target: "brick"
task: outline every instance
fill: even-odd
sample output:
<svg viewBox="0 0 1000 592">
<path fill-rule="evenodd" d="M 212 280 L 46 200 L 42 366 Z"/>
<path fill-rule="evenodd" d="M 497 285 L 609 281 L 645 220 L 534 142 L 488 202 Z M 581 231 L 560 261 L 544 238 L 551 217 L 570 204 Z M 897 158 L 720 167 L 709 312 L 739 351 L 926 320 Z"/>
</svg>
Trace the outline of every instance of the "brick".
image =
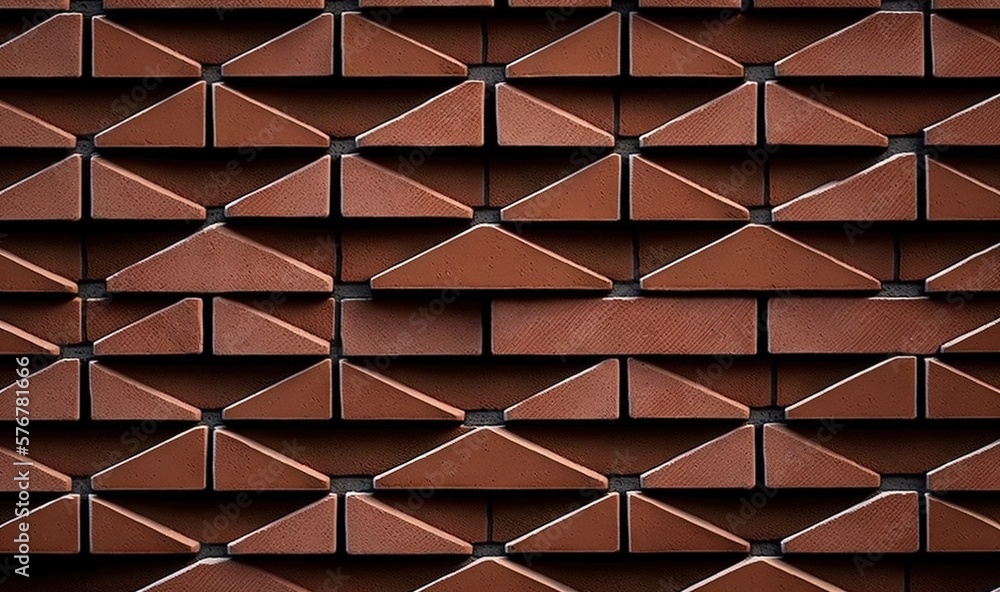
<svg viewBox="0 0 1000 592">
<path fill-rule="evenodd" d="M 461 301 L 456 290 L 443 290 L 440 294 L 425 300 L 394 302 L 349 299 L 342 302 L 342 341 L 345 355 L 356 356 L 440 355 L 479 355 L 482 351 L 482 337 L 481 310 L 478 304 Z"/>
</svg>

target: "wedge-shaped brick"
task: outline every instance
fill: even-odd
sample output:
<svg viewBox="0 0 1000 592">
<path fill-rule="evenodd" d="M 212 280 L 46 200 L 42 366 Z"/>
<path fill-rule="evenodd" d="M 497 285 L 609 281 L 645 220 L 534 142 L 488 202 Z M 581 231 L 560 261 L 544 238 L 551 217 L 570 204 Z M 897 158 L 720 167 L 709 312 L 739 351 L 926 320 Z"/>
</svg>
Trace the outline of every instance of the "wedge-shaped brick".
<svg viewBox="0 0 1000 592">
<path fill-rule="evenodd" d="M 203 490 L 206 486 L 207 453 L 208 445 L 208 426 L 197 426 L 93 475 L 91 481 L 93 488 L 100 491 L 111 490 Z"/>
<path fill-rule="evenodd" d="M 78 554 L 81 549 L 81 533 L 80 494 L 70 494 L 55 499 L 32 508 L 26 516 L 14 518 L 0 525 L 0 552 L 13 555 L 19 553 L 20 543 L 16 540 L 26 531 L 30 540 L 30 553 L 35 554 Z M 22 523 L 27 525 L 27 530 L 22 530 Z"/>
<path fill-rule="evenodd" d="M 197 292 L 206 293 L 287 291 L 292 292 L 331 292 L 334 285 L 331 277 L 287 255 L 239 234 L 222 224 L 215 224 L 110 276 L 107 280 L 107 289 L 112 292 Z"/>
<path fill-rule="evenodd" d="M 10 292 L 23 293 L 41 293 L 48 292 L 76 294 L 79 290 L 76 283 L 54 273 L 33 263 L 6 251 L 0 249 L 0 293 Z"/>
<path fill-rule="evenodd" d="M 749 408 L 718 393 L 698 383 L 648 363 L 633 359 L 628 360 L 628 389 L 630 418 L 702 418 L 725 419 L 749 419 Z"/>
<path fill-rule="evenodd" d="M 67 492 L 72 491 L 72 478 L 39 462 L 0 447 L 0 458 L 3 462 L 0 466 L 0 491 L 7 492 L 20 492 L 20 482 L 14 479 L 28 466 L 31 473 L 27 491 L 34 492 Z"/>
<path fill-rule="evenodd" d="M 712 354 L 720 353 L 751 354 L 756 353 L 756 302 L 747 298 L 646 298 L 554 299 L 541 301 L 497 300 L 493 302 L 492 352 L 496 354 L 547 355 Z"/>
<path fill-rule="evenodd" d="M 1000 219 L 1000 190 L 956 169 L 927 157 L 925 169 L 926 179 L 927 206 L 926 215 L 929 220 L 979 220 Z"/>
<path fill-rule="evenodd" d="M 507 65 L 506 74 L 508 78 L 574 76 L 589 77 L 609 77 L 618 75 L 620 62 L 620 14 L 613 12 Z"/>
<path fill-rule="evenodd" d="M 444 288 L 467 289 L 508 289 L 611 290 L 611 280 L 497 226 L 491 225 L 478 225 L 373 277 L 370 282 L 373 289 L 433 289 Z"/>
<path fill-rule="evenodd" d="M 745 589 L 748 583 L 758 590 L 786 590 L 790 592 L 848 592 L 843 589 L 773 557 L 751 557 L 687 588 L 683 592 L 726 592 Z"/>
<path fill-rule="evenodd" d="M 764 450 L 765 482 L 768 487 L 783 488 L 877 488 L 882 481 L 879 474 L 800 435 L 778 424 L 766 424 L 763 432 Z"/>
<path fill-rule="evenodd" d="M 938 146 L 991 146 L 1000 145 L 1000 132 L 994 124 L 1000 117 L 1000 95 L 996 95 L 961 111 L 947 118 L 924 129 L 924 140 L 927 145 Z"/>
<path fill-rule="evenodd" d="M 615 143 L 614 135 L 568 112 L 508 84 L 502 83 L 496 86 L 496 114 L 498 143 L 502 146 L 593 146 L 612 147 Z"/>
<path fill-rule="evenodd" d="M 141 78 L 154 75 L 158 77 L 200 77 L 202 73 L 201 65 L 196 61 L 171 48 L 143 36 L 103 16 L 95 16 L 92 20 L 93 55 L 92 59 L 93 73 L 94 77 L 108 77 Z"/>
<path fill-rule="evenodd" d="M 925 285 L 927 292 L 961 292 L 1000 291 L 1000 243 L 974 254 L 931 276 L 926 279 Z"/>
<path fill-rule="evenodd" d="M 334 62 L 333 53 L 335 17 L 326 12 L 285 33 L 222 64 L 221 69 L 223 76 L 328 76 L 334 73 Z"/>
<path fill-rule="evenodd" d="M 76 137 L 69 133 L 33 115 L 6 103 L 0 102 L 0 147 L 33 148 L 64 148 L 73 149 L 76 145 Z"/>
<path fill-rule="evenodd" d="M 688 451 L 641 475 L 642 488 L 685 489 L 712 488 L 726 488 L 749 489 L 756 484 L 755 428 L 751 425 L 745 425 Z"/>
<path fill-rule="evenodd" d="M 60 354 L 60 346 L 82 342 L 82 298 L 73 298 L 69 300 L 8 300 L 0 301 L 0 354 L 46 354 L 56 356 Z"/>
<path fill-rule="evenodd" d="M 440 489 L 607 489 L 608 481 L 604 476 L 562 457 L 547 449 L 505 430 L 496 428 L 481 428 L 469 432 L 404 464 L 375 477 L 374 484 L 377 489 L 405 489 L 431 486 Z"/>
<path fill-rule="evenodd" d="M 194 354 L 201 353 L 203 348 L 203 306 L 201 298 L 187 298 L 140 319 L 96 340 L 93 346 L 95 355 L 143 355 Z"/>
<path fill-rule="evenodd" d="M 95 219 L 130 220 L 134 219 L 173 220 L 203 220 L 207 217 L 205 208 L 102 157 L 93 157 L 91 161 L 91 216 Z"/>
<path fill-rule="evenodd" d="M 1000 389 L 977 378 L 961 371 L 936 359 L 926 359 L 926 409 L 927 417 L 935 419 L 956 418 L 1000 418 Z"/>
<path fill-rule="evenodd" d="M 226 217 L 274 217 L 278 218 L 293 217 L 324 218 L 330 215 L 331 178 L 331 156 L 327 155 L 231 202 L 225 207 Z"/>
<path fill-rule="evenodd" d="M 1000 441 L 997 441 L 947 463 L 927 473 L 927 487 L 933 491 L 1000 491 Z"/>
<path fill-rule="evenodd" d="M 215 355 L 327 355 L 330 351 L 330 342 L 302 328 L 266 313 L 255 307 L 224 298 L 214 298 L 213 303 L 213 323 L 212 350 Z"/>
<path fill-rule="evenodd" d="M 199 421 L 202 416 L 201 410 L 164 392 L 144 384 L 99 362 L 90 362 L 90 373 L 91 418 L 97 420 L 155 420 Z"/>
<path fill-rule="evenodd" d="M 355 141 L 359 147 L 378 147 L 383 146 L 478 147 L 484 144 L 485 83 L 481 81 L 466 81 L 453 88 L 438 95 L 394 118 L 358 136 Z"/>
<path fill-rule="evenodd" d="M 938 13 L 930 15 L 930 37 L 932 52 L 933 76 L 941 78 L 972 78 L 1000 76 L 1000 40 L 953 21 Z"/>
<path fill-rule="evenodd" d="M 898 356 L 882 362 L 845 378 L 786 408 L 785 415 L 787 419 L 823 419 L 827 418 L 850 419 L 915 419 L 917 410 L 917 358 L 910 356 Z"/>
<path fill-rule="evenodd" d="M 505 221 L 611 221 L 620 219 L 621 159 L 620 155 L 612 154 L 569 175 L 501 209 L 501 219 Z"/>
<path fill-rule="evenodd" d="M 810 221 L 908 221 L 917 219 L 917 157 L 912 152 L 893 156 L 845 179 L 827 184 L 798 197 L 773 209 L 772 214 L 773 220 L 781 222 Z"/>
<path fill-rule="evenodd" d="M 587 553 L 613 553 L 619 551 L 620 543 L 620 496 L 616 493 L 609 493 L 603 497 L 585 505 L 543 525 L 506 544 L 506 553 L 551 553 L 564 552 Z"/>
<path fill-rule="evenodd" d="M 462 421 L 465 417 L 464 411 L 454 407 L 371 370 L 340 360 L 340 385 L 342 418 L 350 420 L 443 420 Z"/>
<path fill-rule="evenodd" d="M 742 65 L 728 57 L 635 13 L 630 13 L 630 75 L 641 77 L 743 77 L 744 69 Z"/>
<path fill-rule="evenodd" d="M 349 554 L 360 555 L 471 555 L 473 548 L 470 543 L 439 529 L 377 499 L 370 494 L 347 493 L 346 498 L 346 549 Z"/>
<path fill-rule="evenodd" d="M 575 420 L 594 419 L 619 419 L 619 362 L 615 359 L 609 359 L 565 379 L 506 409 L 504 415 L 506 421 L 571 419 Z"/>
<path fill-rule="evenodd" d="M 215 429 L 214 434 L 214 448 L 213 489 L 221 491 L 265 490 L 328 490 L 330 486 L 329 477 L 287 456 L 242 436 L 224 429 Z M 291 441 L 289 448 L 296 445 Z"/>
<path fill-rule="evenodd" d="M 457 296 L 447 289 L 443 298 L 435 301 L 445 304 L 440 313 L 433 316 L 433 322 L 426 321 L 421 310 L 427 310 L 428 299 L 403 301 L 349 299 L 342 301 L 342 327 L 341 336 L 345 355 L 352 356 L 381 355 L 480 355 L 482 351 L 482 310 L 479 304 L 456 300 Z"/>
<path fill-rule="evenodd" d="M 1000 551 L 1000 523 L 988 517 L 958 505 L 937 498 L 929 494 L 925 494 L 927 507 L 927 550 L 933 552 L 993 552 Z"/>
<path fill-rule="evenodd" d="M 636 492 L 628 492 L 629 544 L 629 552 L 636 553 L 684 552 L 730 552 L 747 553 L 750 549 L 749 542 L 703 519 Z"/>
<path fill-rule="evenodd" d="M 288 554 L 331 554 L 336 552 L 337 528 L 338 495 L 332 494 L 278 519 L 227 544 L 229 553 L 234 555 L 251 554 L 255 555 Z"/>
<path fill-rule="evenodd" d="M 311 366 L 224 408 L 222 417 L 228 420 L 251 419 L 330 419 L 332 415 L 332 361 L 328 359 Z"/>
<path fill-rule="evenodd" d="M 344 217 L 356 217 L 445 218 L 472 219 L 473 211 L 470 207 L 400 173 L 377 164 L 359 155 L 346 155 L 341 160 L 341 177 L 340 181 L 341 211 Z"/>
<path fill-rule="evenodd" d="M 80 220 L 82 212 L 82 155 L 74 154 L 40 170 L 0 190 L 0 220 L 24 221 L 31 220 Z"/>
<path fill-rule="evenodd" d="M 207 558 L 166 576 L 140 589 L 139 592 L 180 592 L 194 590 L 210 581 L 220 585 L 234 586 L 246 590 L 266 590 L 270 592 L 311 592 L 304 588 L 268 572 L 241 562 L 223 558 Z"/>
<path fill-rule="evenodd" d="M 631 156 L 630 183 L 631 187 L 630 216 L 631 220 L 749 220 L 750 214 L 746 208 L 668 169 L 640 156 Z"/>
<path fill-rule="evenodd" d="M 888 138 L 884 135 L 824 104 L 821 96 L 810 98 L 785 88 L 773 82 L 767 82 L 765 89 L 765 117 L 766 139 L 769 144 L 784 145 L 876 146 L 884 148 L 888 146 Z"/>
<path fill-rule="evenodd" d="M 640 146 L 645 147 L 668 146 L 747 146 L 757 144 L 757 82 L 747 82 L 739 87 L 677 117 L 640 137 Z"/>
<path fill-rule="evenodd" d="M 102 148 L 136 148 L 141 147 L 176 148 L 181 147 L 200 148 L 205 146 L 205 128 L 207 83 L 201 81 L 133 115 L 96 135 L 94 139 L 94 146 Z"/>
<path fill-rule="evenodd" d="M 466 65 L 456 59 L 387 27 L 366 18 L 360 13 L 348 12 L 342 14 L 342 64 L 345 77 L 464 77 L 468 74 Z"/>
<path fill-rule="evenodd" d="M 913 553 L 920 549 L 920 515 L 918 493 L 896 491 L 881 493 L 782 540 L 781 544 L 783 553 Z"/>
<path fill-rule="evenodd" d="M 97 497 L 90 496 L 90 552 L 96 554 L 196 554 L 200 549 L 200 543 L 178 532 L 130 510 Z"/>
<path fill-rule="evenodd" d="M 282 112 L 278 109 L 251 98 L 223 84 L 213 84 L 213 142 L 216 147 L 278 146 L 283 147 L 329 147 L 330 138 L 327 134 Z"/>
<path fill-rule="evenodd" d="M 941 346 L 941 353 L 991 353 L 1000 352 L 1000 318 L 957 337 Z"/>
<path fill-rule="evenodd" d="M 308 9 L 322 9 L 324 5 L 321 0 L 107 0 L 106 8 L 111 9 L 162 9 L 166 8 L 175 9 L 249 9 L 253 8 Z"/>
<path fill-rule="evenodd" d="M 14 401 L 18 391 L 23 391 L 26 383 L 30 399 L 30 421 L 59 420 L 78 420 L 80 416 L 80 359 L 60 359 L 27 376 L 26 380 L 20 379 L 5 387 L 0 389 L 0 401 Z M 14 405 L 5 405 L 0 408 L 0 420 L 16 420 L 18 415 Z"/>
<path fill-rule="evenodd" d="M 483 589 L 512 590 L 520 592 L 575 592 L 573 589 L 521 565 L 503 558 L 489 558 L 480 559 L 456 571 L 419 588 L 414 592 L 464 592 Z"/>
<path fill-rule="evenodd" d="M 643 289 L 683 291 L 716 290 L 879 290 L 882 282 L 867 274 L 846 264 L 823 252 L 763 225 L 750 224 L 671 263 L 643 277 L 641 283 Z"/>
<path fill-rule="evenodd" d="M 919 77 L 924 75 L 924 16 L 919 12 L 879 11 L 788 56 L 775 63 L 775 72 L 779 77 L 792 76 L 905 76 Z"/>
<path fill-rule="evenodd" d="M 36 78 L 43 77 L 72 78 L 82 76 L 83 32 L 84 15 L 79 13 L 56 14 L 16 36 L 0 44 L 0 77 Z"/>
</svg>

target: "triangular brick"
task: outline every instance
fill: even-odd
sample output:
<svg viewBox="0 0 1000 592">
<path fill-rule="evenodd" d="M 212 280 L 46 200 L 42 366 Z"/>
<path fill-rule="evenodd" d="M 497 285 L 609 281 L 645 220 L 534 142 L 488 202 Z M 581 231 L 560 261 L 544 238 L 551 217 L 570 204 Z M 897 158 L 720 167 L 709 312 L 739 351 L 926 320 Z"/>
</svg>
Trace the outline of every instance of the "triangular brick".
<svg viewBox="0 0 1000 592">
<path fill-rule="evenodd" d="M 640 147 L 668 146 L 742 146 L 755 145 L 757 141 L 757 82 L 747 82 L 739 87 L 677 117 L 640 137 Z"/>
<path fill-rule="evenodd" d="M 666 265 L 641 278 L 641 287 L 646 290 L 668 290 L 683 291 L 706 290 L 877 290 L 882 286 L 879 280 L 858 269 L 852 267 L 823 252 L 763 225 L 750 224 Z"/>
<path fill-rule="evenodd" d="M 81 551 L 80 496 L 76 494 L 69 494 L 33 508 L 27 516 L 14 518 L 0 525 L 0 553 L 15 554 L 19 552 L 20 543 L 14 540 L 23 533 L 20 526 L 22 522 L 29 524 L 30 549 L 32 554 L 75 554 Z"/>
<path fill-rule="evenodd" d="M 1000 219 L 1000 189 L 992 187 L 958 170 L 928 158 L 926 164 L 927 216 L 928 220 L 977 220 Z"/>
<path fill-rule="evenodd" d="M 59 346 L 3 321 L 0 321 L 0 354 L 45 354 L 58 356 L 61 350 Z"/>
<path fill-rule="evenodd" d="M 84 15 L 79 13 L 57 14 L 0 45 L 0 77 L 49 77 L 68 78 L 82 76 L 83 32 Z"/>
<path fill-rule="evenodd" d="M 338 495 L 332 494 L 264 526 L 228 544 L 229 554 L 333 554 L 337 549 L 337 521 Z"/>
<path fill-rule="evenodd" d="M 201 81 L 143 110 L 95 136 L 94 143 L 96 147 L 185 147 L 200 148 L 205 146 L 205 125 L 207 84 Z"/>
<path fill-rule="evenodd" d="M 620 60 L 620 13 L 613 12 L 511 63 L 506 66 L 506 76 L 510 78 L 571 76 L 592 77 L 617 76 L 619 72 Z"/>
<path fill-rule="evenodd" d="M 389 378 L 343 360 L 340 364 L 340 386 L 342 415 L 345 420 L 464 420 L 465 412 Z"/>
<path fill-rule="evenodd" d="M 960 371 L 935 359 L 926 359 L 926 403 L 927 417 L 932 419 L 953 418 L 1000 418 L 1000 389 L 993 386 L 975 377 Z"/>
<path fill-rule="evenodd" d="M 701 445 L 680 455 L 661 465 L 648 471 L 641 476 L 642 487 L 672 489 L 723 488 L 751 489 L 756 482 L 755 428 L 751 425 L 745 425 Z"/>
<path fill-rule="evenodd" d="M 784 539 L 781 544 L 783 553 L 914 553 L 920 549 L 920 512 L 917 492 L 894 491 L 881 493 L 861 503 L 851 507 Z"/>
<path fill-rule="evenodd" d="M 1000 551 L 1000 523 L 992 519 L 970 510 L 926 494 L 927 507 L 927 550 L 931 552 L 993 552 Z"/>
<path fill-rule="evenodd" d="M 202 352 L 203 329 L 202 322 L 202 300 L 198 298 L 186 298 L 102 337 L 94 342 L 94 353 L 98 355 L 179 354 L 196 354 Z"/>
<path fill-rule="evenodd" d="M 435 77 L 443 76 L 466 77 L 467 65 L 447 55 L 366 18 L 361 13 L 347 12 L 342 15 L 343 52 L 342 57 L 344 77 L 382 77 L 405 76 Z"/>
<path fill-rule="evenodd" d="M 926 288 L 928 292 L 973 292 L 982 291 L 991 292 L 1000 291 L 1000 247 L 1000 243 L 973 254 L 926 279 Z"/>
<path fill-rule="evenodd" d="M 480 559 L 454 572 L 444 576 L 416 590 L 415 592 L 467 592 L 475 590 L 505 590 L 521 592 L 575 592 L 573 589 L 516 563 L 503 558 L 488 557 Z"/>
<path fill-rule="evenodd" d="M 470 543 L 426 523 L 377 499 L 370 494 L 349 493 L 346 497 L 346 552 L 353 555 L 431 555 L 448 554 L 471 555 L 473 548 Z"/>
<path fill-rule="evenodd" d="M 328 76 L 333 74 L 334 68 L 333 61 L 334 29 L 335 17 L 331 13 L 322 14 L 287 32 L 222 64 L 221 68 L 223 76 Z"/>
<path fill-rule="evenodd" d="M 636 553 L 683 552 L 750 552 L 749 542 L 703 519 L 638 493 L 628 491 L 629 552 Z"/>
<path fill-rule="evenodd" d="M 224 298 L 215 298 L 213 302 L 213 353 L 217 355 L 327 355 L 330 351 L 330 342 L 307 331 L 253 307 Z"/>
<path fill-rule="evenodd" d="M 200 77 L 202 73 L 201 64 L 166 46 L 151 40 L 109 20 L 104 16 L 96 16 L 92 19 L 93 37 L 93 73 L 95 77 L 142 77 L 154 74 L 160 77 Z"/>
<path fill-rule="evenodd" d="M 610 290 L 612 286 L 610 280 L 557 254 L 531 243 L 508 231 L 493 225 L 478 225 L 380 273 L 370 280 L 374 289 L 428 289 L 445 288 L 468 289 L 551 289 Z"/>
<path fill-rule="evenodd" d="M 1000 95 L 996 95 L 959 112 L 929 127 L 924 130 L 924 140 L 927 145 L 941 146 L 960 145 L 993 146 L 1000 144 L 1000 131 L 994 123 L 1000 119 Z"/>
<path fill-rule="evenodd" d="M 767 82 L 765 89 L 765 101 L 766 139 L 768 144 L 781 145 L 818 145 L 875 146 L 884 148 L 888 146 L 888 137 L 859 122 L 848 117 L 820 102 L 787 89 L 773 82 Z"/>
<path fill-rule="evenodd" d="M 690 418 L 745 419 L 749 418 L 749 408 L 691 380 L 653 365 L 633 359 L 628 360 L 628 391 L 630 416 L 636 418 Z"/>
<path fill-rule="evenodd" d="M 506 553 L 543 553 L 566 552 L 592 553 L 613 552 L 619 551 L 620 529 L 619 493 L 609 493 L 603 497 L 541 526 L 506 544 Z"/>
<path fill-rule="evenodd" d="M 80 359 L 61 359 L 28 376 L 30 397 L 30 417 L 34 420 L 78 420 L 80 416 Z M 15 382 L 0 390 L 0 401 L 14 401 L 17 391 L 22 389 Z M 0 420 L 15 420 L 17 416 L 14 405 L 5 405 L 0 408 Z"/>
<path fill-rule="evenodd" d="M 917 157 L 912 152 L 893 156 L 845 179 L 822 186 L 777 207 L 772 210 L 773 219 L 780 222 L 793 221 L 908 221 L 917 219 Z"/>
<path fill-rule="evenodd" d="M 479 428 L 471 431 L 445 444 L 375 477 L 375 487 L 379 489 L 406 489 L 430 486 L 442 489 L 607 489 L 607 478 L 521 437 L 499 428 Z"/>
<path fill-rule="evenodd" d="M 72 490 L 72 478 L 67 475 L 38 462 L 16 454 L 4 448 L 0 448 L 0 487 L 0 491 L 9 492 L 20 491 L 19 484 L 13 479 L 25 468 L 16 464 L 30 462 L 31 478 L 28 491 L 35 492 L 67 492 Z"/>
<path fill-rule="evenodd" d="M 213 478 L 213 488 L 220 491 L 241 491 L 261 488 L 260 479 L 254 477 L 262 470 L 270 471 L 270 475 L 278 474 L 264 484 L 263 489 L 274 490 L 328 490 L 330 486 L 329 477 L 299 462 L 249 439 L 224 429 L 216 429 L 214 433 L 215 439 L 215 448 Z"/>
<path fill-rule="evenodd" d="M 631 32 L 630 72 L 632 76 L 665 77 L 742 77 L 745 73 L 742 65 L 728 57 L 634 13 L 630 13 L 631 21 Z"/>
<path fill-rule="evenodd" d="M 39 171 L 7 187 L 0 190 L 0 220 L 80 220 L 82 211 L 82 155 L 74 154 Z"/>
<path fill-rule="evenodd" d="M 496 85 L 497 134 L 499 146 L 596 146 L 611 147 L 615 145 L 614 135 L 578 117 L 506 83 Z"/>
<path fill-rule="evenodd" d="M 239 590 L 277 592 L 310 592 L 310 590 L 292 583 L 271 573 L 245 563 L 223 558 L 208 558 L 173 573 L 141 589 L 137 592 L 190 592 L 214 583 L 223 586 L 235 587 Z"/>
<path fill-rule="evenodd" d="M 206 479 L 208 435 L 209 427 L 199 426 L 190 429 L 121 462 L 99 472 L 90 477 L 94 490 L 187 490 L 196 491 L 206 489 Z"/>
<path fill-rule="evenodd" d="M 1000 77 L 1000 41 L 948 19 L 938 14 L 931 14 L 930 19 L 930 40 L 933 53 L 932 57 L 933 73 L 935 77 L 943 78 L 954 77 Z"/>
<path fill-rule="evenodd" d="M 33 115 L 6 103 L 0 102 L 0 147 L 33 148 L 62 148 L 73 149 L 76 145 L 76 137 L 69 133 Z"/>
<path fill-rule="evenodd" d="M 787 488 L 877 488 L 882 481 L 879 474 L 861 465 L 777 424 L 766 424 L 764 428 L 764 449 L 765 483 L 768 487 Z"/>
<path fill-rule="evenodd" d="M 993 353 L 1000 352 L 1000 318 L 955 338 L 941 346 L 941 353 Z"/>
<path fill-rule="evenodd" d="M 774 67 L 776 76 L 924 76 L 924 18 L 921 12 L 905 12 L 879 11 L 852 25 L 823 38 L 775 63 Z"/>
<path fill-rule="evenodd" d="M 0 250 L 0 292 L 25 292 L 34 293 L 41 292 L 78 293 L 78 288 L 76 283 L 67 279 L 4 250 Z"/>
<path fill-rule="evenodd" d="M 332 361 L 327 359 L 307 368 L 223 409 L 223 419 L 330 419 L 332 415 Z"/>
<path fill-rule="evenodd" d="M 947 463 L 927 473 L 927 487 L 934 491 L 1000 491 L 1000 441 L 997 441 Z"/>
<path fill-rule="evenodd" d="M 331 277 L 283 253 L 238 234 L 222 224 L 215 224 L 110 276 L 107 280 L 107 289 L 112 292 L 188 292 L 201 293 L 278 291 L 293 292 L 331 292 L 334 284 Z"/>
<path fill-rule="evenodd" d="M 236 200 L 226 206 L 225 211 L 227 217 L 311 217 L 326 218 L 330 212 L 331 173 L 331 156 L 327 155 Z"/>
<path fill-rule="evenodd" d="M 265 129 L 274 131 L 266 135 L 266 145 L 273 147 L 329 147 L 330 139 L 328 135 L 320 130 L 295 119 L 275 108 L 242 94 L 223 84 L 214 84 L 212 88 L 214 109 L 213 117 L 214 143 L 215 147 L 242 147 L 263 145 L 260 130 Z"/>
<path fill-rule="evenodd" d="M 789 419 L 912 419 L 916 418 L 917 382 L 917 361 L 915 357 L 900 356 L 886 360 L 833 384 L 787 408 L 784 415 Z"/>
<path fill-rule="evenodd" d="M 137 220 L 204 220 L 206 216 L 206 208 L 115 164 L 101 157 L 93 157 L 91 161 L 91 216 L 96 219 Z"/>
<path fill-rule="evenodd" d="M 843 589 L 792 566 L 776 558 L 766 557 L 751 557 L 704 580 L 685 589 L 684 592 L 731 592 L 737 590 L 746 590 L 749 582 L 753 590 L 792 592 L 848 592 Z"/>
<path fill-rule="evenodd" d="M 446 147 L 451 146 L 476 147 L 484 144 L 484 116 L 485 84 L 481 81 L 467 81 L 436 96 L 400 115 L 358 136 L 355 143 L 360 147 L 392 146 L 396 147 L 411 146 Z"/>
<path fill-rule="evenodd" d="M 200 543 L 178 532 L 141 515 L 99 498 L 91 496 L 90 501 L 90 516 L 91 532 L 90 551 L 95 554 L 194 554 L 200 550 Z"/>
<path fill-rule="evenodd" d="M 613 154 L 583 168 L 501 209 L 501 219 L 507 221 L 612 221 L 620 219 L 621 155 Z"/>
<path fill-rule="evenodd" d="M 201 410 L 169 395 L 118 372 L 98 362 L 90 362 L 91 418 L 97 420 L 138 420 L 142 419 L 157 420 L 198 421 L 202 418 Z"/>
<path fill-rule="evenodd" d="M 471 208 L 394 170 L 381 166 L 358 155 L 346 155 L 341 160 L 341 213 L 346 217 L 446 218 L 472 219 L 473 212 Z"/>
<path fill-rule="evenodd" d="M 634 220 L 749 220 L 750 216 L 749 212 L 745 207 L 707 189 L 682 176 L 675 173 L 640 156 L 632 156 L 631 161 L 630 174 L 631 187 L 630 218 Z"/>
<path fill-rule="evenodd" d="M 608 359 L 577 374 L 571 376 L 506 409 L 504 415 L 506 421 L 527 420 L 552 420 L 619 419 L 619 362 L 615 359 Z"/>
</svg>

